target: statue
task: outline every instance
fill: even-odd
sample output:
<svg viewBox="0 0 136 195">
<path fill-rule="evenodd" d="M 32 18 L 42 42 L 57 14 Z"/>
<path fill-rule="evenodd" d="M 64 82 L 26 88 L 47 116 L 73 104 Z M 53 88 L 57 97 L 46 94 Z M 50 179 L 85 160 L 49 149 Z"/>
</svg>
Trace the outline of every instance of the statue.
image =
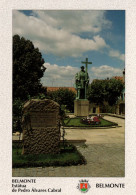
<svg viewBox="0 0 136 195">
<path fill-rule="evenodd" d="M 85 62 L 81 62 L 86 64 L 86 70 L 84 70 L 84 66 L 81 66 L 81 71 L 77 73 L 76 72 L 75 79 L 75 87 L 77 90 L 76 100 L 77 99 L 86 99 L 87 88 L 89 83 L 89 76 L 87 70 L 87 66 L 88 64 L 92 64 L 92 62 L 88 62 L 88 58 L 87 57 Z"/>
<path fill-rule="evenodd" d="M 75 77 L 75 81 L 77 92 L 76 99 L 86 99 L 86 90 L 89 82 L 89 78 L 88 73 L 85 72 L 84 67 L 85 66 L 81 66 L 81 71 L 77 73 L 76 73 Z"/>
</svg>

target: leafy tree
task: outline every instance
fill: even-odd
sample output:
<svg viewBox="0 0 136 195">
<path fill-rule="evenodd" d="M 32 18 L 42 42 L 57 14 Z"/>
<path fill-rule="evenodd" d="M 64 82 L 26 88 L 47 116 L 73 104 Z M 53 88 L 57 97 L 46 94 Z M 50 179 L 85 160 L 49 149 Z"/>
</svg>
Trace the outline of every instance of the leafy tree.
<svg viewBox="0 0 136 195">
<path fill-rule="evenodd" d="M 29 99 L 33 96 L 35 96 L 46 91 L 42 86 L 40 82 L 40 78 L 42 77 L 44 73 L 46 68 L 43 66 L 44 62 L 44 61 L 40 52 L 38 48 L 34 48 L 34 46 L 32 42 L 22 37 L 21 39 L 19 35 L 14 35 L 13 38 L 13 131 L 22 131 L 21 125 L 22 109 L 22 108 L 24 101 Z"/>
<path fill-rule="evenodd" d="M 51 99 L 57 102 L 59 102 L 57 103 L 61 105 L 60 106 L 64 108 L 65 105 L 65 108 L 71 112 L 75 111 L 74 110 L 74 107 L 75 93 L 72 91 L 68 89 L 65 89 L 61 88 L 55 91 L 51 91 L 47 93 L 47 98 Z"/>
<path fill-rule="evenodd" d="M 29 96 L 32 96 L 37 95 L 40 91 L 41 93 L 41 88 L 42 86 L 40 82 L 40 79 L 43 75 L 46 69 L 43 65 L 44 64 L 44 60 L 42 57 L 41 53 L 40 53 L 38 48 L 34 48 L 34 47 L 33 43 L 29 40 L 26 40 L 26 39 L 22 37 L 21 39 L 19 35 L 14 35 L 13 38 L 13 98 L 20 98 L 20 100 L 24 100 L 28 99 Z"/>
<path fill-rule="evenodd" d="M 118 99 L 122 93 L 124 87 L 124 83 L 122 81 L 114 79 L 110 79 L 108 80 L 94 80 L 89 87 L 88 92 L 88 98 L 90 101 L 91 102 L 103 105 L 106 102 L 111 106 L 115 105 Z"/>
<path fill-rule="evenodd" d="M 21 121 L 22 114 L 22 110 L 23 102 L 18 98 L 19 99 L 14 99 L 13 104 L 13 132 L 17 131 L 22 132 Z"/>
</svg>

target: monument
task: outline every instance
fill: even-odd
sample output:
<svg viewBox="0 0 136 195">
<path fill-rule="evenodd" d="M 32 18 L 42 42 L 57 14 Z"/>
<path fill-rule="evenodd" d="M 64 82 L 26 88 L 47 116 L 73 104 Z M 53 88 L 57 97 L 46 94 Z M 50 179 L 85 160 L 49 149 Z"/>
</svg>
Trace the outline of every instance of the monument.
<svg viewBox="0 0 136 195">
<path fill-rule="evenodd" d="M 86 65 L 85 69 L 84 66 L 81 66 L 81 71 L 77 73 L 76 72 L 75 79 L 75 85 L 77 92 L 76 96 L 76 100 L 74 102 L 74 115 L 77 116 L 88 116 L 89 114 L 89 101 L 87 99 L 87 89 L 89 82 L 88 68 L 88 64 L 92 64 L 92 62 L 88 62 L 88 58 L 86 58 L 86 62 L 81 62 Z"/>
<path fill-rule="evenodd" d="M 60 151 L 59 147 L 60 141 L 60 114 L 59 116 L 60 107 L 57 103 L 51 100 L 47 99 L 41 100 L 33 99 L 25 103 L 23 110 L 23 117 L 22 121 L 23 125 L 23 150 L 22 154 L 45 154 L 49 153 L 49 154 L 53 153 L 57 153 Z"/>
</svg>

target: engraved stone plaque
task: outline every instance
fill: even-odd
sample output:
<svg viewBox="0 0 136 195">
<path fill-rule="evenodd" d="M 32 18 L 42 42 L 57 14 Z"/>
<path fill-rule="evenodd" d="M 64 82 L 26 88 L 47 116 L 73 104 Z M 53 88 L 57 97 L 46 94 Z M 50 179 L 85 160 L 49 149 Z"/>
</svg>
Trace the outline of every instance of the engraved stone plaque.
<svg viewBox="0 0 136 195">
<path fill-rule="evenodd" d="M 56 111 L 52 112 L 32 112 L 30 113 L 31 123 L 32 128 L 37 127 L 41 128 L 42 127 L 53 127 L 57 125 L 56 120 Z"/>
</svg>

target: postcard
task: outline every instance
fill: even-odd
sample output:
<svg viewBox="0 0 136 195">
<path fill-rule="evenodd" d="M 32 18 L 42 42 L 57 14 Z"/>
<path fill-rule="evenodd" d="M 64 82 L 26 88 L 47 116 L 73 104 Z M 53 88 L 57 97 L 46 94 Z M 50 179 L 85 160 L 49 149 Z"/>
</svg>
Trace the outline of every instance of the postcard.
<svg viewBox="0 0 136 195">
<path fill-rule="evenodd" d="M 1 28 L 2 32 L 1 37 L 1 49 L 2 53 L 1 62 L 1 97 L 2 101 L 1 106 L 2 125 L 1 138 L 2 157 L 1 166 L 1 192 L 5 194 L 53 194 L 59 194 L 66 195 L 73 194 L 77 195 L 84 194 L 135 194 L 136 190 L 135 185 L 135 119 L 135 68 L 134 64 L 135 38 L 135 13 L 136 5 L 134 1 L 127 1 L 123 4 L 117 1 L 110 4 L 105 0 L 101 5 L 94 1 L 78 2 L 71 1 L 71 4 L 54 1 L 49 2 L 45 1 L 35 2 L 30 1 L 26 2 L 10 2 L 6 1 L 1 3 Z"/>
</svg>

